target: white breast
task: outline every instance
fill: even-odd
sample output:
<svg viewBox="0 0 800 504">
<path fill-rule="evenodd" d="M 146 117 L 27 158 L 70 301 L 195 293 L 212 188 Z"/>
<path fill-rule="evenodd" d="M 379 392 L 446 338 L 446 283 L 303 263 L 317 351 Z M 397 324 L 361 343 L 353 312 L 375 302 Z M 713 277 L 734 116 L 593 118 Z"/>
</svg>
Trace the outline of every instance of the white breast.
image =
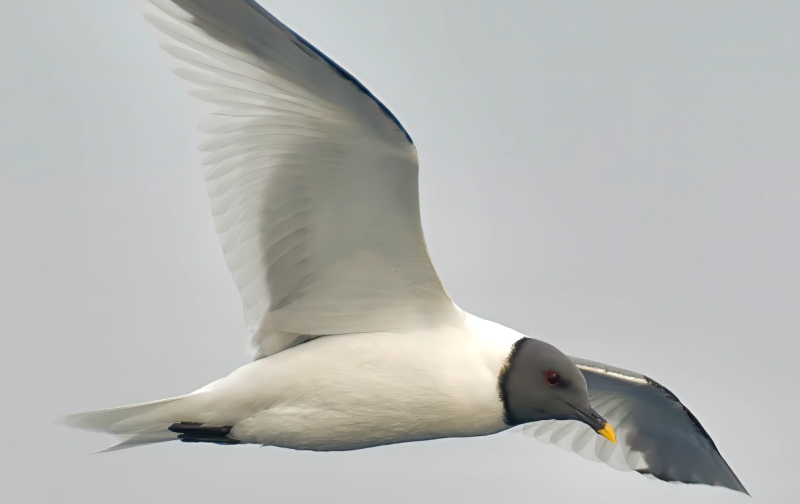
<svg viewBox="0 0 800 504">
<path fill-rule="evenodd" d="M 521 335 L 507 328 L 470 316 L 462 326 L 402 334 L 370 333 L 327 336 L 246 365 L 225 378 L 201 390 L 195 399 L 204 402 L 205 422 L 234 425 L 231 435 L 241 441 L 299 449 L 346 450 L 391 443 L 447 437 L 487 435 L 504 429 L 503 410 L 497 387 L 498 374 L 511 346 Z"/>
</svg>

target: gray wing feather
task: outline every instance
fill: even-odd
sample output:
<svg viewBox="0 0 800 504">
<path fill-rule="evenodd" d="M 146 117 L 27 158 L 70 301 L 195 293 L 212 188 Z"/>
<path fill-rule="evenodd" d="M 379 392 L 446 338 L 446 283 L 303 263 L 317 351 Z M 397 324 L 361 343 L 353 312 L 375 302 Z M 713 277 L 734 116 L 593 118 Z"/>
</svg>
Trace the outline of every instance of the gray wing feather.
<svg viewBox="0 0 800 504">
<path fill-rule="evenodd" d="M 719 452 L 713 441 L 697 419 L 674 394 L 657 382 L 642 374 L 574 357 L 573 361 L 586 378 L 591 406 L 610 422 L 617 434 L 617 445 L 594 433 L 587 425 L 572 421 L 564 422 L 548 421 L 528 425 L 523 430 L 524 434 L 565 449 L 574 451 L 591 460 L 600 461 L 620 470 L 632 470 L 666 481 L 701 484 L 724 487 L 747 494 L 746 490 Z"/>
</svg>

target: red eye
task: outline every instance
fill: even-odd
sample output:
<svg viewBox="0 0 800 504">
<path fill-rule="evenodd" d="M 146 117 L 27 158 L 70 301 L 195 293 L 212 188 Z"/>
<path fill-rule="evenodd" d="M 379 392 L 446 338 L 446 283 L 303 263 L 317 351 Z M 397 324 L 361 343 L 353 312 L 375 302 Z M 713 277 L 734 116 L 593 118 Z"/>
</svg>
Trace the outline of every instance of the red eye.
<svg viewBox="0 0 800 504">
<path fill-rule="evenodd" d="M 559 383 L 560 379 L 560 375 L 556 372 L 551 370 L 552 371 L 547 371 L 545 374 L 545 378 L 546 382 L 550 385 L 555 385 Z"/>
</svg>

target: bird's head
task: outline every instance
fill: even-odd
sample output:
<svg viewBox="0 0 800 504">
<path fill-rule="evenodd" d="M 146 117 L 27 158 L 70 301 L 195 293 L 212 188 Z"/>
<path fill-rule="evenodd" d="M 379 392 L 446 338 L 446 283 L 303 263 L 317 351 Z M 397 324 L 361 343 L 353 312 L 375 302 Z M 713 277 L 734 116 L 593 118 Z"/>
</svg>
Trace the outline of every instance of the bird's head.
<svg viewBox="0 0 800 504">
<path fill-rule="evenodd" d="M 567 356 L 550 344 L 531 338 L 522 338 L 514 344 L 500 374 L 498 386 L 505 413 L 505 420 L 508 425 L 515 425 L 544 420 L 577 420 L 586 424 L 612 442 L 616 442 L 614 430 L 590 405 L 586 381 L 582 373 Z"/>
</svg>

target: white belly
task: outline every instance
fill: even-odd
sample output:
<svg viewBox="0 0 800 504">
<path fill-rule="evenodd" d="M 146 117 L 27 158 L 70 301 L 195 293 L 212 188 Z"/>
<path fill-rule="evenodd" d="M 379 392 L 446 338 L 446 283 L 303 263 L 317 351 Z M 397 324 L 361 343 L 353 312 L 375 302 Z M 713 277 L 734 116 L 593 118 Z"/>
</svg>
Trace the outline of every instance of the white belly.
<svg viewBox="0 0 800 504">
<path fill-rule="evenodd" d="M 486 435 L 506 429 L 497 387 L 498 374 L 511 345 L 520 335 L 508 329 L 491 324 L 493 334 L 501 327 L 501 335 L 487 338 L 483 331 L 458 329 L 402 334 L 385 333 L 326 336 L 251 363 L 198 392 L 191 401 L 202 411 L 201 421 L 222 425 L 234 425 L 230 436 L 245 442 L 299 449 L 328 450 L 349 450 L 384 444 L 437 438 Z"/>
</svg>

